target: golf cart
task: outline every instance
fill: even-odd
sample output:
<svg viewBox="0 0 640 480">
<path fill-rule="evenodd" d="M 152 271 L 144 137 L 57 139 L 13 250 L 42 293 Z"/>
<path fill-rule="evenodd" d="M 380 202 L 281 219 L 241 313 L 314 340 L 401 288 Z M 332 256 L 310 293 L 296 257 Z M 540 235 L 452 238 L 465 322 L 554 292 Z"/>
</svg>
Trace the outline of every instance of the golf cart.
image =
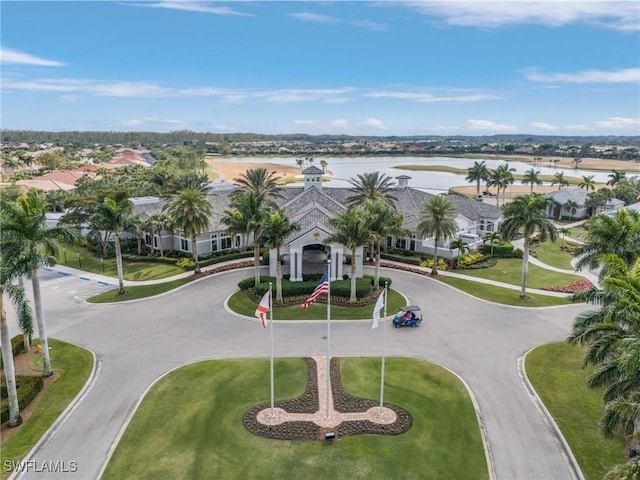
<svg viewBox="0 0 640 480">
<path fill-rule="evenodd" d="M 400 309 L 393 319 L 393 323 L 394 327 L 398 328 L 405 327 L 415 327 L 419 326 L 422 321 L 422 314 L 419 307 L 415 305 L 411 305 L 400 307 Z"/>
</svg>

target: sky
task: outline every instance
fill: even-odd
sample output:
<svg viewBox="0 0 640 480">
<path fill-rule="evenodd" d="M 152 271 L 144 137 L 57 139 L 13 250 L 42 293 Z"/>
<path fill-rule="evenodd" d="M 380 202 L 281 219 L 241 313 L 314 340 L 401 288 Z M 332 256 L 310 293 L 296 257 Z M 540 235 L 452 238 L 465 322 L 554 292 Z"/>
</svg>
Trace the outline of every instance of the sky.
<svg viewBox="0 0 640 480">
<path fill-rule="evenodd" d="M 441 1 L 288 1 L 207 2 L 203 1 L 46 1 L 40 2 L 3 0 L 0 4 L 1 129 L 32 130 L 167 131 L 184 130 L 219 133 L 390 135 L 482 135 L 505 134 L 571 135 L 640 135 L 640 1 Z"/>
</svg>

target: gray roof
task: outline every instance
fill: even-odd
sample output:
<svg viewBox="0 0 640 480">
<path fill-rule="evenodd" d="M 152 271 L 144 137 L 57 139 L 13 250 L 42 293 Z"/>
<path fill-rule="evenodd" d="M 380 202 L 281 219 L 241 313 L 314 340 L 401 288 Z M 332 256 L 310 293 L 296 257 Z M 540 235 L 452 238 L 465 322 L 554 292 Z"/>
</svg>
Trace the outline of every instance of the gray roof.
<svg viewBox="0 0 640 480">
<path fill-rule="evenodd" d="M 303 170 L 302 173 L 303 174 L 323 174 L 324 172 L 323 170 L 313 165 L 311 165 Z"/>
<path fill-rule="evenodd" d="M 545 195 L 551 199 L 556 203 L 560 205 L 566 205 L 570 200 L 579 206 L 584 206 L 585 204 L 588 193 L 586 190 L 579 188 L 566 188 L 551 192 Z"/>
</svg>

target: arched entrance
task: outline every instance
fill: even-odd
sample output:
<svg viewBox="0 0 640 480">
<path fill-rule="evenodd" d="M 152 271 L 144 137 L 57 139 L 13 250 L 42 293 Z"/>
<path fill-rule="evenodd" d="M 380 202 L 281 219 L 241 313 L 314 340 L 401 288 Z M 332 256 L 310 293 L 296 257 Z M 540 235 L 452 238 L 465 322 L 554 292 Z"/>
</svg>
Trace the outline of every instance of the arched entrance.
<svg viewBox="0 0 640 480">
<path fill-rule="evenodd" d="M 327 269 L 327 260 L 329 257 L 330 251 L 330 247 L 322 244 L 312 244 L 303 246 L 302 257 L 302 274 L 323 274 Z"/>
</svg>

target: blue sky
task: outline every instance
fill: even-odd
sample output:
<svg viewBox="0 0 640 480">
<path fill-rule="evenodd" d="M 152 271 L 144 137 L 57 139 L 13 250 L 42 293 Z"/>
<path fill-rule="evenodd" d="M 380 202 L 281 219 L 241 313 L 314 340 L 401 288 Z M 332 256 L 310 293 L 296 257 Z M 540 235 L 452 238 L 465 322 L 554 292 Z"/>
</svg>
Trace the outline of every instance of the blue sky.
<svg viewBox="0 0 640 480">
<path fill-rule="evenodd" d="M 184 129 L 222 133 L 236 132 L 371 135 L 478 135 L 515 133 L 565 135 L 640 135 L 640 1 L 458 1 L 316 2 L 304 1 L 198 2 L 194 1 L 40 2 L 3 0 L 1 4 L 1 128 L 39 130 L 133 130 L 168 131 Z"/>
</svg>

